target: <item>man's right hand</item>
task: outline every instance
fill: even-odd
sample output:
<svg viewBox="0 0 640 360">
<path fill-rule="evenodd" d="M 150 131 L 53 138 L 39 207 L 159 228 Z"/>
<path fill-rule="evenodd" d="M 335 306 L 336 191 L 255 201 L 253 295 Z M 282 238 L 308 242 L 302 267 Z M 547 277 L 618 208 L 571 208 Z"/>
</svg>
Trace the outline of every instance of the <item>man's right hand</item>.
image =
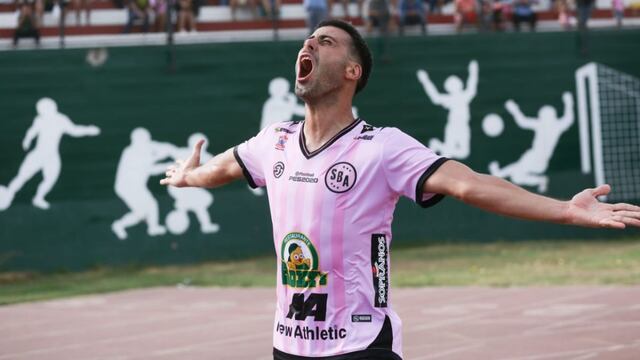
<svg viewBox="0 0 640 360">
<path fill-rule="evenodd" d="M 184 161 L 182 160 L 177 160 L 175 164 L 169 166 L 165 173 L 165 178 L 160 181 L 160 185 L 169 185 L 177 187 L 183 187 L 190 186 L 187 181 L 187 177 L 191 171 L 200 166 L 200 159 L 201 149 L 205 141 L 204 139 L 200 139 L 195 145 L 192 153 L 188 159 Z"/>
</svg>

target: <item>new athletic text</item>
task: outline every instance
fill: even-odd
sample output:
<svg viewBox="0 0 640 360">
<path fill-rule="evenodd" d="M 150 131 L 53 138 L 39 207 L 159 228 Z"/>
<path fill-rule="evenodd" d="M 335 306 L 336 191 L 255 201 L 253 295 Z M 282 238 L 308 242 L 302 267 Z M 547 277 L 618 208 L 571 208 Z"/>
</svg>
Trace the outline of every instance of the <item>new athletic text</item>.
<svg viewBox="0 0 640 360">
<path fill-rule="evenodd" d="M 306 340 L 333 340 L 344 339 L 347 335 L 347 329 L 335 326 L 323 329 L 318 326 L 297 325 L 293 326 L 278 323 L 276 327 L 276 332 L 287 337 Z"/>
</svg>

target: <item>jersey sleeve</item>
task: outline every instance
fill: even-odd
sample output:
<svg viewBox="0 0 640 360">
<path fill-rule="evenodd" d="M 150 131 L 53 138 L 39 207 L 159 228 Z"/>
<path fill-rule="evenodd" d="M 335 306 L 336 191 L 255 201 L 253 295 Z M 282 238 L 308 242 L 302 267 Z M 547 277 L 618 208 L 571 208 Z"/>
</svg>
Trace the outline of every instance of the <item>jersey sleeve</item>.
<svg viewBox="0 0 640 360">
<path fill-rule="evenodd" d="M 264 155 L 268 153 L 266 146 L 268 135 L 273 132 L 267 131 L 272 127 L 266 127 L 255 136 L 244 142 L 236 146 L 233 151 L 236 160 L 242 169 L 243 173 L 249 184 L 253 188 L 265 186 L 265 176 L 263 166 Z"/>
<path fill-rule="evenodd" d="M 383 166 L 387 182 L 391 189 L 395 192 L 411 199 L 424 208 L 429 207 L 434 205 L 443 199 L 444 195 L 432 193 L 423 193 L 423 186 L 425 182 L 447 159 L 436 154 L 431 150 L 410 136 L 397 129 L 393 128 L 387 130 L 392 133 L 385 139 L 382 151 L 382 156 Z"/>
</svg>

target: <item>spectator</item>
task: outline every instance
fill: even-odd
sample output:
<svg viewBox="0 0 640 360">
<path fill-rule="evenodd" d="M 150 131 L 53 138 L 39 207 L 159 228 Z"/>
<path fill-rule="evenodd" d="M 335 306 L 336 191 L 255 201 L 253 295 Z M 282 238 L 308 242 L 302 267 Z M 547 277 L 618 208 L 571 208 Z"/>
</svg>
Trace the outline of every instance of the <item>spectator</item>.
<svg viewBox="0 0 640 360">
<path fill-rule="evenodd" d="M 493 0 L 477 0 L 477 6 L 478 12 L 477 10 L 478 26 L 479 30 L 484 31 L 489 29 L 491 25 L 492 15 L 492 6 Z"/>
<path fill-rule="evenodd" d="M 619 29 L 622 25 L 622 23 L 624 15 L 624 1 L 622 0 L 612 0 L 612 7 L 613 15 L 616 21 L 616 25 Z"/>
<path fill-rule="evenodd" d="M 372 33 L 374 28 L 379 28 L 380 34 L 384 36 L 388 34 L 391 21 L 391 6 L 388 0 L 370 0 L 368 4 L 369 8 L 368 11 L 368 15 L 366 23 L 366 30 L 368 34 Z"/>
<path fill-rule="evenodd" d="M 585 31 L 587 28 L 587 23 L 591 15 L 592 7 L 593 9 L 594 0 L 576 0 L 577 13 L 578 21 L 578 31 Z"/>
<path fill-rule="evenodd" d="M 426 35 L 427 31 L 426 26 L 426 15 L 424 6 L 422 0 L 400 0 L 399 7 L 399 29 L 400 35 L 404 35 L 404 27 L 407 25 L 420 25 L 422 34 Z"/>
<path fill-rule="evenodd" d="M 491 8 L 491 13 L 492 29 L 497 32 L 504 31 L 505 27 L 504 25 L 504 21 L 507 5 L 503 1 L 499 0 L 492 0 L 490 10 Z"/>
<path fill-rule="evenodd" d="M 253 17 L 253 19 L 257 19 L 258 15 L 257 10 L 257 0 L 230 0 L 230 3 L 232 20 L 234 21 L 238 20 L 236 15 L 238 7 L 248 7 L 250 10 Z"/>
<path fill-rule="evenodd" d="M 129 11 L 129 17 L 123 33 L 130 33 L 134 23 L 139 20 L 142 20 L 143 26 L 143 32 L 148 32 L 149 25 L 150 11 L 150 4 L 149 0 L 130 0 L 128 5 Z"/>
<path fill-rule="evenodd" d="M 178 18 L 177 31 L 183 33 L 187 31 L 196 32 L 196 16 L 199 9 L 197 5 L 194 0 L 178 0 Z"/>
<path fill-rule="evenodd" d="M 349 12 L 348 8 L 350 0 L 338 0 L 342 3 L 343 11 L 343 15 L 345 19 L 349 18 Z M 358 18 L 362 18 L 363 16 L 363 4 L 364 0 L 355 0 L 357 4 L 357 14 Z M 329 17 L 330 15 L 331 17 L 334 1 L 335 0 L 328 0 Z"/>
<path fill-rule="evenodd" d="M 58 0 L 56 1 L 50 1 L 52 2 L 46 1 L 45 4 L 45 11 L 48 11 L 48 8 L 51 7 L 51 11 L 54 18 L 59 17 L 59 25 L 61 29 L 64 29 L 66 21 L 66 17 L 69 10 L 69 6 L 72 0 Z M 57 5 L 57 10 L 56 8 Z"/>
<path fill-rule="evenodd" d="M 167 9 L 167 0 L 150 0 L 150 5 L 152 10 L 154 14 L 154 27 L 156 32 L 165 32 L 167 24 L 166 23 L 167 17 L 166 19 Z"/>
<path fill-rule="evenodd" d="M 303 5 L 307 13 L 307 24 L 310 35 L 314 31 L 316 27 L 319 23 L 327 18 L 328 14 L 328 7 L 327 0 L 304 0 Z"/>
<path fill-rule="evenodd" d="M 442 7 L 444 4 L 444 0 L 429 0 L 429 13 L 432 14 L 441 14 L 442 12 Z"/>
<path fill-rule="evenodd" d="M 79 26 L 81 25 L 81 16 L 80 14 L 82 9 L 86 10 L 85 11 L 85 25 L 89 25 L 90 23 L 91 1 L 92 0 L 73 0 L 75 9 L 76 17 L 76 25 Z"/>
<path fill-rule="evenodd" d="M 475 22 L 476 18 L 475 0 L 455 0 L 455 8 L 454 21 L 456 25 L 457 32 L 460 33 L 464 24 L 471 24 Z"/>
<path fill-rule="evenodd" d="M 531 31 L 535 31 L 535 28 L 537 20 L 537 14 L 533 11 L 532 7 L 531 0 L 516 0 L 513 6 L 512 20 L 513 22 L 515 31 L 520 31 L 520 24 L 524 22 L 528 23 Z"/>
<path fill-rule="evenodd" d="M 40 41 L 39 22 L 37 18 L 37 2 L 40 0 L 16 0 L 16 5 L 18 13 L 19 12 L 17 25 L 13 37 L 13 43 L 14 47 L 18 45 L 19 38 L 31 37 L 35 39 L 36 45 L 39 45 Z"/>
<path fill-rule="evenodd" d="M 279 19 L 281 4 L 281 0 L 262 0 L 262 6 L 264 10 L 265 16 L 275 22 Z"/>
<path fill-rule="evenodd" d="M 558 13 L 558 20 L 561 26 L 566 30 L 571 29 L 571 17 L 570 15 L 571 11 L 570 0 L 556 0 L 556 4 Z"/>
</svg>

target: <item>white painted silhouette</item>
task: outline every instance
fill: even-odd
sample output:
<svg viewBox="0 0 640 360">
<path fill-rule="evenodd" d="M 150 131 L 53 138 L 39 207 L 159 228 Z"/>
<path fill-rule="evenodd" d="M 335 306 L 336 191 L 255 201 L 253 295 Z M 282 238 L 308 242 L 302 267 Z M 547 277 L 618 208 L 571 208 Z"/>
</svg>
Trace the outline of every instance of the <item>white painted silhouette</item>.
<svg viewBox="0 0 640 360">
<path fill-rule="evenodd" d="M 124 149 L 119 162 L 114 187 L 116 193 L 131 210 L 112 224 L 112 230 L 119 239 L 123 240 L 127 238 L 126 228 L 133 226 L 143 221 L 147 223 L 147 232 L 151 237 L 167 233 L 165 227 L 159 224 L 159 216 L 158 203 L 148 188 L 147 183 L 150 176 L 164 174 L 167 165 L 159 162 L 175 153 L 176 148 L 170 144 L 153 141 L 148 130 L 144 128 L 135 128 L 131 134 L 131 144 Z"/>
<path fill-rule="evenodd" d="M 38 138 L 35 147 L 28 153 L 23 161 L 15 178 L 9 183 L 8 187 L 0 187 L 0 211 L 7 209 L 11 204 L 16 193 L 35 175 L 41 171 L 43 178 L 32 201 L 33 205 L 44 210 L 49 209 L 50 204 L 44 199 L 58 180 L 62 164 L 59 149 L 60 141 L 65 134 L 74 137 L 96 136 L 100 134 L 100 129 L 94 125 L 84 126 L 74 124 L 66 115 L 58 112 L 56 101 L 49 98 L 41 98 L 36 105 L 37 114 L 32 125 L 28 130 L 22 143 L 23 150 L 28 151 L 34 139 Z"/>
<path fill-rule="evenodd" d="M 294 94 L 290 92 L 290 85 L 289 81 L 281 77 L 275 77 L 269 84 L 269 97 L 264 104 L 262 110 L 262 114 L 260 128 L 261 130 L 269 126 L 280 122 L 291 121 L 295 115 L 301 116 L 305 116 L 305 109 L 304 105 L 298 103 L 297 98 Z"/>
<path fill-rule="evenodd" d="M 529 118 L 524 115 L 513 100 L 508 100 L 505 104 L 506 109 L 512 114 L 517 125 L 524 129 L 534 130 L 534 137 L 532 145 L 516 162 L 500 169 L 497 161 L 492 161 L 488 167 L 492 175 L 504 178 L 509 178 L 518 185 L 537 186 L 538 192 L 542 193 L 546 192 L 548 184 L 548 178 L 545 173 L 561 135 L 570 128 L 574 121 L 573 98 L 569 92 L 565 92 L 562 96 L 565 110 L 562 117 L 558 118 L 556 111 L 552 106 L 546 105 L 541 107 L 536 118 Z"/>
<path fill-rule="evenodd" d="M 469 124 L 471 118 L 470 113 L 470 104 L 477 92 L 478 76 L 479 69 L 477 60 L 472 60 L 468 67 L 469 74 L 465 88 L 461 79 L 453 74 L 445 80 L 444 87 L 447 92 L 443 94 L 439 93 L 436 87 L 431 81 L 426 71 L 422 70 L 417 70 L 417 76 L 426 93 L 434 104 L 442 106 L 449 111 L 447 122 L 444 135 L 444 141 L 434 138 L 430 140 L 429 147 L 434 151 L 444 156 L 459 159 L 464 159 L 468 157 L 470 153 L 470 146 L 471 132 Z"/>
<path fill-rule="evenodd" d="M 200 224 L 200 229 L 202 233 L 215 233 L 219 231 L 219 225 L 211 222 L 210 216 L 208 210 L 214 200 L 213 195 L 205 189 L 194 187 L 180 188 L 169 186 L 167 191 L 175 200 L 174 205 L 175 209 L 167 216 L 166 225 L 170 232 L 177 235 L 185 232 L 189 226 L 189 221 L 188 212 L 191 211 L 195 214 Z M 188 158 L 191 154 L 192 150 L 199 139 L 205 139 L 205 143 L 202 148 L 201 158 L 201 162 L 206 162 L 214 156 L 205 151 L 209 141 L 204 134 L 196 133 L 189 137 L 187 147 L 177 149 L 173 156 L 175 160 Z"/>
</svg>

